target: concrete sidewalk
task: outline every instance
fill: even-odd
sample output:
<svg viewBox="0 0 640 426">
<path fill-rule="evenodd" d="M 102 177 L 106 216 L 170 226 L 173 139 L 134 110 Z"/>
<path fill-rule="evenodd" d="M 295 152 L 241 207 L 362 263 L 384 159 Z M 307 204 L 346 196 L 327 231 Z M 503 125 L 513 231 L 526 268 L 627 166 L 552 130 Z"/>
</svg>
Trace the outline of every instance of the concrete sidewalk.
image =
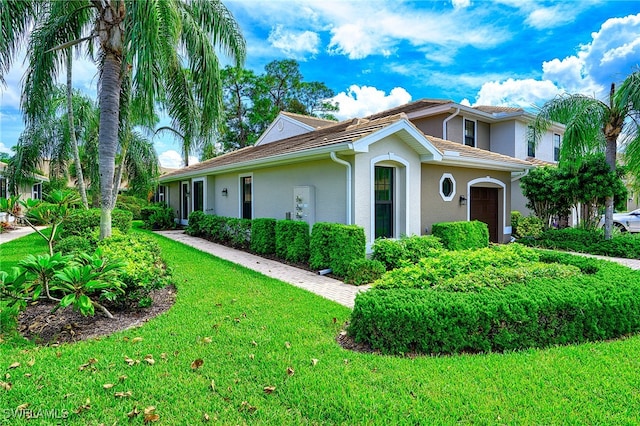
<svg viewBox="0 0 640 426">
<path fill-rule="evenodd" d="M 0 233 L 0 244 L 2 244 L 27 235 L 36 232 L 29 226 L 16 226 L 16 227 L 6 232 Z M 46 229 L 46 226 L 39 226 L 38 229 Z"/>
<path fill-rule="evenodd" d="M 356 294 L 369 288 L 369 286 L 355 286 L 346 284 L 341 281 L 312 272 L 294 267 L 272 260 L 264 258 L 239 250 L 220 245 L 201 238 L 189 236 L 181 230 L 172 230 L 168 231 L 157 231 L 156 233 L 218 257 L 257 271 L 267 276 L 272 277 L 304 289 L 353 309 Z"/>
</svg>

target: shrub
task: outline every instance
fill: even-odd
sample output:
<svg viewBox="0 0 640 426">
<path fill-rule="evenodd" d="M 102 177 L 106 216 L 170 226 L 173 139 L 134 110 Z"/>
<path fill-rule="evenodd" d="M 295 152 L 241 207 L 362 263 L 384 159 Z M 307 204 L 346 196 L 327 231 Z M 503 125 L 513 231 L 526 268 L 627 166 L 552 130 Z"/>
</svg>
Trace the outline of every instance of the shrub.
<svg viewBox="0 0 640 426">
<path fill-rule="evenodd" d="M 438 237 L 432 236 L 404 236 L 399 239 L 385 239 L 383 238 L 375 240 L 372 246 L 373 254 L 372 258 L 383 263 L 388 271 L 408 264 L 417 263 L 421 258 L 430 257 L 438 253 L 444 248 Z"/>
<path fill-rule="evenodd" d="M 345 278 L 345 282 L 349 284 L 353 284 L 357 286 L 371 283 L 380 278 L 386 270 L 384 264 L 380 261 L 363 258 L 353 260 L 348 266 Z"/>
<path fill-rule="evenodd" d="M 577 275 L 561 279 L 531 277 L 524 283 L 515 283 L 499 290 L 489 289 L 467 292 L 409 289 L 371 290 L 357 295 L 348 332 L 358 342 L 364 342 L 385 353 L 403 354 L 412 351 L 429 354 L 500 351 L 609 339 L 640 331 L 640 272 L 604 261 L 597 273 L 590 275 Z"/>
<path fill-rule="evenodd" d="M 225 235 L 224 239 L 231 247 L 243 249 L 248 249 L 250 245 L 251 231 L 252 222 L 250 219 L 238 218 L 226 218 L 224 227 Z"/>
<path fill-rule="evenodd" d="M 347 225 L 335 223 L 316 223 L 313 228 L 310 241 L 310 267 L 316 269 L 331 268 L 334 274 L 341 277 L 345 277 L 350 263 L 357 259 L 365 259 L 366 253 L 366 240 L 363 228 L 355 225 Z"/>
<path fill-rule="evenodd" d="M 538 237 L 544 230 L 544 224 L 542 220 L 535 216 L 531 216 L 523 217 L 521 213 L 517 211 L 513 211 L 511 214 L 512 236 L 516 238 L 527 237 Z"/>
<path fill-rule="evenodd" d="M 449 250 L 461 250 L 488 247 L 489 243 L 489 238 L 488 227 L 484 222 L 477 221 L 463 222 L 444 222 L 432 224 L 432 234 L 440 239 L 445 248 Z"/>
<path fill-rule="evenodd" d="M 482 270 L 490 266 L 497 268 L 505 268 L 522 266 L 538 261 L 539 256 L 536 251 L 518 244 L 511 244 L 507 245 L 497 245 L 490 248 L 475 250 L 443 251 L 438 256 L 421 259 L 418 263 L 393 270 L 388 272 L 379 280 L 374 283 L 374 287 L 387 289 L 394 288 L 416 288 L 425 289 L 436 285 L 447 279 L 453 278 L 459 275 Z"/>
<path fill-rule="evenodd" d="M 250 249 L 259 254 L 274 254 L 276 250 L 276 240 L 275 233 L 276 219 L 270 218 L 257 218 L 252 220 L 251 231 Z"/>
<path fill-rule="evenodd" d="M 198 237 L 203 235 L 205 223 L 205 213 L 202 211 L 192 211 L 188 217 L 188 224 L 185 229 L 185 233 L 189 235 Z"/>
<path fill-rule="evenodd" d="M 276 256 L 285 260 L 296 263 L 303 263 L 308 261 L 309 257 L 309 226 L 307 222 L 288 220 L 281 220 L 276 222 L 275 230 L 276 242 Z"/>
<path fill-rule="evenodd" d="M 164 287 L 169 284 L 170 276 L 160 255 L 160 249 L 156 241 L 144 235 L 135 234 L 118 236 L 105 239 L 99 242 L 99 247 L 104 255 L 111 258 L 120 258 L 125 264 L 124 270 L 119 274 L 119 280 L 123 282 L 125 293 L 115 300 L 116 304 L 122 306 L 148 306 L 150 301 L 149 294 L 152 290 Z"/>
<path fill-rule="evenodd" d="M 89 236 L 95 229 L 99 229 L 100 223 L 100 208 L 85 210 L 75 210 L 73 214 L 66 219 L 62 225 L 63 229 L 60 234 L 61 239 L 70 236 Z M 130 230 L 132 221 L 132 215 L 129 211 L 114 209 L 112 212 L 112 224 L 113 228 L 119 229 L 122 233 L 126 233 Z"/>
<path fill-rule="evenodd" d="M 85 237 L 77 236 L 71 236 L 60 240 L 55 244 L 54 248 L 56 252 L 60 252 L 64 255 L 69 254 L 75 254 L 81 252 L 92 252 L 95 250 L 97 243 L 97 239 Z"/>
<path fill-rule="evenodd" d="M 175 217 L 172 208 L 165 206 L 156 206 L 152 208 L 152 212 L 144 222 L 145 228 L 155 230 L 159 230 L 174 229 L 176 226 Z"/>
<path fill-rule="evenodd" d="M 518 241 L 530 246 L 557 250 L 563 250 L 594 254 L 607 256 L 629 258 L 636 259 L 640 258 L 640 235 L 626 233 L 616 234 L 609 240 L 604 240 L 604 235 L 602 230 L 590 230 L 575 228 L 563 228 L 565 229 L 549 230 L 545 231 L 538 238 L 524 238 Z"/>
<path fill-rule="evenodd" d="M 147 201 L 134 196 L 119 195 L 116 204 L 116 208 L 129 211 L 132 213 L 133 220 L 144 220 L 141 215 L 142 209 L 148 205 Z"/>
</svg>

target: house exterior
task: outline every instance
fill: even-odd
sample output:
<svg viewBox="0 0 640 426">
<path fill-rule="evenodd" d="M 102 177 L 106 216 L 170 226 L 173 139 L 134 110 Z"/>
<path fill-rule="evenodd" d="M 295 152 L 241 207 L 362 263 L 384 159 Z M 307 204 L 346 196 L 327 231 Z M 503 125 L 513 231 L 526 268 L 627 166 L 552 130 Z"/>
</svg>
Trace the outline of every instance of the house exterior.
<svg viewBox="0 0 640 426">
<path fill-rule="evenodd" d="M 28 184 L 23 184 L 18 187 L 18 193 L 14 195 L 20 195 L 20 200 L 31 199 L 42 199 L 42 184 L 49 181 L 48 177 L 34 173 L 32 182 Z M 8 198 L 12 195 L 9 178 L 6 174 L 8 166 L 5 162 L 0 162 L 0 198 Z"/>
<path fill-rule="evenodd" d="M 510 221 L 512 182 L 532 167 L 531 162 L 480 148 L 489 132 L 478 123 L 482 137 L 478 137 L 474 146 L 455 141 L 464 133 L 456 136 L 450 119 L 444 123 L 450 126 L 434 136 L 433 120 L 413 120 L 411 108 L 416 106 L 408 103 L 409 111 L 391 111 L 373 116 L 338 122 L 320 120 L 310 123 L 292 114 L 282 112 L 254 145 L 161 176 L 160 181 L 167 202 L 175 211 L 181 223 L 185 224 L 190 212 L 196 210 L 224 216 L 250 218 L 267 217 L 305 220 L 311 225 L 319 221 L 360 225 L 364 228 L 368 246 L 375 238 L 430 233 L 433 223 L 448 221 L 481 220 L 488 224 L 492 242 L 509 241 L 511 230 Z M 443 121 L 448 117 L 442 112 Z"/>
</svg>

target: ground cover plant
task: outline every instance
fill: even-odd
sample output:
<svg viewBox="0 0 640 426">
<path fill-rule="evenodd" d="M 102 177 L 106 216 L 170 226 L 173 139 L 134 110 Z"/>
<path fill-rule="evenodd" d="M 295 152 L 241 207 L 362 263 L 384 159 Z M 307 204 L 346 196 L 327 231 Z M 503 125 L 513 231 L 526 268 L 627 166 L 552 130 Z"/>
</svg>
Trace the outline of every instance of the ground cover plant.
<svg viewBox="0 0 640 426">
<path fill-rule="evenodd" d="M 156 414 L 160 424 L 198 424 L 206 419 L 219 424 L 425 424 L 477 423 L 482 424 L 639 423 L 638 379 L 640 336 L 620 340 L 489 355 L 405 358 L 347 351 L 334 341 L 350 310 L 307 292 L 160 237 L 156 237 L 177 281 L 178 300 L 172 309 L 141 327 L 100 339 L 52 347 L 40 347 L 12 341 L 0 342 L 0 395 L 3 419 L 13 424 L 142 424 Z M 19 240 L 1 246 L 3 263 L 16 246 Z M 42 251 L 46 253 L 46 242 L 40 241 Z M 28 413 L 41 417 L 26 420 Z"/>
</svg>

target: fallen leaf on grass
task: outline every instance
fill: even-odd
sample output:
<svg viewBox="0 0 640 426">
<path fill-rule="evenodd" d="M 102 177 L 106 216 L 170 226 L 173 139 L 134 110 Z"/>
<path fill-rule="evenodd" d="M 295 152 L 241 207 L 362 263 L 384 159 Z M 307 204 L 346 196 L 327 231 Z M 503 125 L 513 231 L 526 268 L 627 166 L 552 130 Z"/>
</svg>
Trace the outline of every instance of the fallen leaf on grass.
<svg viewBox="0 0 640 426">
<path fill-rule="evenodd" d="M 12 386 L 12 384 L 8 382 L 4 382 L 0 381 L 0 389 L 3 389 L 7 391 L 11 390 Z"/>
<path fill-rule="evenodd" d="M 258 343 L 254 340 L 250 343 L 254 346 L 258 346 Z"/>
<path fill-rule="evenodd" d="M 149 354 L 145 356 L 144 361 L 148 363 L 149 365 L 153 365 L 155 364 L 155 360 L 154 360 L 152 355 L 150 354 Z"/>
<path fill-rule="evenodd" d="M 8 369 L 13 369 L 18 368 L 21 364 L 19 362 L 15 362 L 10 365 L 9 365 Z"/>
<path fill-rule="evenodd" d="M 103 386 L 104 389 L 110 389 L 114 387 L 116 385 L 109 383 L 105 384 Z"/>
<path fill-rule="evenodd" d="M 205 337 L 201 339 L 202 343 L 210 343 L 212 342 L 212 338 L 210 337 Z"/>
<path fill-rule="evenodd" d="M 161 359 L 163 360 L 167 360 L 168 356 L 166 352 L 165 354 L 164 352 L 160 354 Z"/>
<path fill-rule="evenodd" d="M 215 381 L 213 380 L 212 379 L 210 385 L 213 392 L 215 392 Z"/>
<path fill-rule="evenodd" d="M 144 340 L 143 339 L 142 337 L 136 337 L 132 339 L 131 342 L 135 344 L 136 343 L 138 343 Z"/>
<path fill-rule="evenodd" d="M 249 358 L 253 360 L 255 357 L 255 355 L 253 354 L 249 354 Z"/>
<path fill-rule="evenodd" d="M 314 359 L 311 360 L 312 366 L 318 365 L 316 364 L 320 361 L 319 360 L 314 358 Z"/>
<path fill-rule="evenodd" d="M 27 362 L 27 366 L 32 367 L 35 363 L 35 359 L 32 358 L 31 360 Z"/>
<path fill-rule="evenodd" d="M 203 360 L 201 359 L 195 359 L 191 364 L 191 368 L 192 370 L 196 370 L 202 366 L 203 364 Z"/>
<path fill-rule="evenodd" d="M 210 421 L 210 417 L 206 412 L 205 414 L 204 412 L 203 419 L 205 422 L 209 422 Z"/>
<path fill-rule="evenodd" d="M 288 349 L 292 348 L 291 347 L 291 346 L 290 342 L 286 341 L 285 343 L 285 347 Z"/>
<path fill-rule="evenodd" d="M 287 370 L 287 375 L 292 376 L 296 373 L 295 372 L 293 368 L 292 367 L 288 367 Z"/>
<path fill-rule="evenodd" d="M 144 422 L 147 423 L 152 422 L 156 422 L 160 419 L 159 415 L 155 413 L 156 406 L 150 406 L 144 409 Z"/>
<path fill-rule="evenodd" d="M 269 394 L 273 393 L 275 391 L 276 387 L 274 386 L 267 386 L 263 388 L 264 393 Z"/>
<path fill-rule="evenodd" d="M 127 356 L 126 357 L 125 355 L 124 360 L 129 366 L 133 366 L 135 364 L 139 364 L 140 362 L 139 360 L 135 360 L 130 358 Z"/>
<path fill-rule="evenodd" d="M 140 414 L 140 413 L 138 409 L 135 405 L 131 411 L 127 413 L 127 417 L 130 419 L 132 419 L 136 417 L 136 416 Z"/>
<path fill-rule="evenodd" d="M 16 407 L 16 411 L 22 411 L 26 409 L 30 404 L 29 403 L 26 403 L 22 404 Z"/>
<path fill-rule="evenodd" d="M 243 401 L 241 404 L 240 408 L 237 410 L 240 412 L 247 410 L 250 414 L 251 413 L 255 412 L 257 409 L 257 407 L 250 405 L 247 401 Z"/>
<path fill-rule="evenodd" d="M 76 414 L 79 414 L 83 412 L 83 411 L 87 411 L 91 409 L 90 400 L 91 399 L 87 398 L 84 404 L 78 407 L 75 411 Z"/>
<path fill-rule="evenodd" d="M 123 375 L 119 376 L 118 380 L 121 381 L 123 381 L 127 379 L 128 377 L 126 375 Z"/>
<path fill-rule="evenodd" d="M 119 398 L 127 398 L 132 396 L 132 392 L 131 391 L 127 391 L 125 392 L 116 392 L 114 395 L 114 397 Z"/>
</svg>

